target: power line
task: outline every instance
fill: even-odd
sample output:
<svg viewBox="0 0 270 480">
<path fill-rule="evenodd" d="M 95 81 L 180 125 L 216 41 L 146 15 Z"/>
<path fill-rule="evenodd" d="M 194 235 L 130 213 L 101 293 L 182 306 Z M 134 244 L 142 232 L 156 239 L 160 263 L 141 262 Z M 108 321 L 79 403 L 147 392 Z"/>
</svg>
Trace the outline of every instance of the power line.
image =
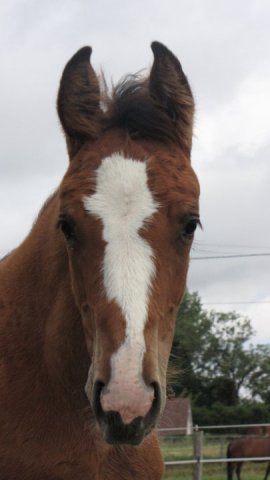
<svg viewBox="0 0 270 480">
<path fill-rule="evenodd" d="M 202 302 L 202 305 L 237 305 L 254 304 L 270 304 L 270 301 L 244 301 L 234 302 L 236 301 L 230 302 L 209 302 L 205 301 L 207 302 Z"/>
<path fill-rule="evenodd" d="M 244 254 L 224 255 L 203 256 L 199 256 L 191 257 L 191 260 L 202 260 L 219 259 L 223 259 L 230 258 L 228 259 L 237 258 L 256 257 L 263 257 L 270 256 L 270 253 L 266 252 L 268 253 L 256 253 Z"/>
<path fill-rule="evenodd" d="M 195 245 L 204 247 L 209 248 L 209 247 L 226 248 L 235 248 L 240 249 L 238 248 L 245 249 L 261 249 L 268 250 L 270 247 L 269 245 L 246 245 L 236 244 L 210 243 L 200 242 L 195 239 L 194 244 Z"/>
</svg>

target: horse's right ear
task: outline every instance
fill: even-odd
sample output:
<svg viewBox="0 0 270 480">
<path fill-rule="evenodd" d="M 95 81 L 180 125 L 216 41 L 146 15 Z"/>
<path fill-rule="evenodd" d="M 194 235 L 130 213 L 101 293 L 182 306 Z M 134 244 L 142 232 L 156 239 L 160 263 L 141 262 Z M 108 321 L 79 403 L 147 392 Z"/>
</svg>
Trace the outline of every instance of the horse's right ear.
<svg viewBox="0 0 270 480">
<path fill-rule="evenodd" d="M 66 138 L 70 160 L 75 155 L 85 141 L 97 138 L 101 129 L 101 122 L 102 112 L 100 108 L 100 91 L 97 77 L 90 63 L 90 59 L 92 51 L 91 47 L 84 47 L 77 52 L 70 60 L 67 64 L 63 72 L 58 93 L 57 106 L 58 113 Z"/>
</svg>

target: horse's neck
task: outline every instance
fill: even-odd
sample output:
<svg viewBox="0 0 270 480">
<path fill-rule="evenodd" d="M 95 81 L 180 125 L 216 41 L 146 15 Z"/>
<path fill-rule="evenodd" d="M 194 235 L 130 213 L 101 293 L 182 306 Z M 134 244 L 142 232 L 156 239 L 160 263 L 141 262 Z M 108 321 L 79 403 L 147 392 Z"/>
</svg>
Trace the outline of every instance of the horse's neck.
<svg viewBox="0 0 270 480">
<path fill-rule="evenodd" d="M 64 242 L 56 228 L 56 221 L 54 200 L 47 207 L 37 221 L 32 230 L 24 242 L 2 263 L 0 271 L 0 311 L 1 319 L 0 328 L 4 335 L 5 352 L 7 357 L 15 356 L 19 362 L 30 363 L 43 370 L 51 377 L 61 379 L 61 384 L 72 384 L 85 381 L 87 373 L 89 358 L 86 352 L 85 342 L 79 312 L 74 303 L 68 270 L 68 260 Z"/>
</svg>

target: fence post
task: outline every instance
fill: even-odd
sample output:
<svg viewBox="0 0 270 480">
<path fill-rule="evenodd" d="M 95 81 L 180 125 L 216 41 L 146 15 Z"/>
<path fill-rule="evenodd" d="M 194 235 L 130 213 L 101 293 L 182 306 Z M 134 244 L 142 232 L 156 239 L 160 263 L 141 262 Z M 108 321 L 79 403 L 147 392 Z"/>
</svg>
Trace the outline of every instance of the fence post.
<svg viewBox="0 0 270 480">
<path fill-rule="evenodd" d="M 193 472 L 193 480 L 202 480 L 202 464 L 201 460 L 203 455 L 203 431 L 200 431 L 198 425 L 196 425 L 194 429 L 194 455 L 196 462 L 194 465 Z"/>
</svg>

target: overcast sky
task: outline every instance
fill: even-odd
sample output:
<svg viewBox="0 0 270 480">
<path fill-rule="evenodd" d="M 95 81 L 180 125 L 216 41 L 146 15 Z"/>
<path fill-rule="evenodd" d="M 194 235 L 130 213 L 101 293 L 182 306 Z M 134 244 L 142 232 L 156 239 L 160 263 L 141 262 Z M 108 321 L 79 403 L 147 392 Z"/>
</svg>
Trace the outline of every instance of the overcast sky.
<svg viewBox="0 0 270 480">
<path fill-rule="evenodd" d="M 166 44 L 179 58 L 192 86 L 197 106 L 193 155 L 193 163 L 201 184 L 201 217 L 204 228 L 197 236 L 191 257 L 268 253 L 269 256 L 254 256 L 239 258 L 192 260 L 188 280 L 188 289 L 198 291 L 206 308 L 225 311 L 235 310 L 251 319 L 256 335 L 253 342 L 270 343 L 270 225 L 269 219 L 270 185 L 270 0 L 167 0 L 162 2 L 155 0 L 77 0 L 71 1 L 65 0 L 9 0 L 0 4 L 1 107 L 0 180 L 0 215 L 1 221 L 0 256 L 18 245 L 28 231 L 43 202 L 59 183 L 68 164 L 65 145 L 56 114 L 55 101 L 60 75 L 66 62 L 80 46 L 89 45 L 93 47 L 92 62 L 98 72 L 102 66 L 108 80 L 117 81 L 122 75 L 150 67 L 152 62 L 151 41 L 158 40 Z"/>
</svg>

